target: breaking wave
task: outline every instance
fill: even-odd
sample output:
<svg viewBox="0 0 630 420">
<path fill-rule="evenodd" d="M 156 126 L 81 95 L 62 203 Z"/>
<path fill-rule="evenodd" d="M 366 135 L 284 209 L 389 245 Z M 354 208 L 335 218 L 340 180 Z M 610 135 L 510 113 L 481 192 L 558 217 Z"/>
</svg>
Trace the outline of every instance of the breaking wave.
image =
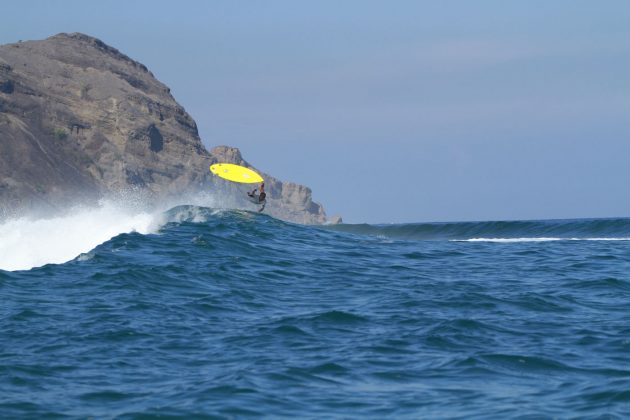
<svg viewBox="0 0 630 420">
<path fill-rule="evenodd" d="M 106 204 L 96 209 L 77 209 L 61 217 L 38 220 L 22 218 L 0 224 L 0 264 L 13 271 L 0 271 L 0 380 L 0 418 L 114 417 L 175 418 L 289 417 L 384 418 L 552 417 L 574 412 L 586 417 L 626 418 L 629 398 L 627 379 L 630 375 L 628 312 L 630 242 L 616 241 L 630 236 L 628 219 L 552 221 L 315 226 L 289 224 L 257 212 L 219 209 L 209 204 L 172 206 L 166 211 L 133 210 Z"/>
<path fill-rule="evenodd" d="M 248 214 L 245 210 L 219 210 L 199 205 L 182 205 L 173 207 L 169 210 L 141 211 L 136 208 L 129 208 L 111 203 L 104 203 L 97 208 L 77 208 L 62 216 L 35 220 L 25 217 L 4 221 L 0 226 L 0 270 L 26 270 L 48 264 L 60 264 L 71 260 L 120 234 L 134 232 L 145 234 L 158 233 L 166 223 L 202 223 L 221 212 Z M 473 222 L 395 224 L 387 225 L 347 224 L 324 226 L 318 229 L 338 232 L 373 236 L 390 240 L 413 240 L 480 242 L 504 243 L 568 241 L 630 241 L 630 219 L 625 218 L 609 219 Z M 289 225 L 281 224 L 279 228 L 288 229 Z"/>
<path fill-rule="evenodd" d="M 155 231 L 159 226 L 155 217 L 148 213 L 130 213 L 109 204 L 97 208 L 83 209 L 77 208 L 65 215 L 46 219 L 33 220 L 27 217 L 9 220 L 0 225 L 0 269 L 9 271 L 29 269 L 51 263 L 64 263 L 108 240 L 119 234 L 133 231 L 145 234 Z"/>
</svg>

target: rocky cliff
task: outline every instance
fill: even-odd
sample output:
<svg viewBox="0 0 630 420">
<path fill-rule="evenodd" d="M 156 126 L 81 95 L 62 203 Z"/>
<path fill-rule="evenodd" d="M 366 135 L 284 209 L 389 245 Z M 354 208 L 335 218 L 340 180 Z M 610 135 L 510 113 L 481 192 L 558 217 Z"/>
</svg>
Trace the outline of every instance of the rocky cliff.
<svg viewBox="0 0 630 420">
<path fill-rule="evenodd" d="M 5 213 L 26 208 L 58 209 L 68 204 L 96 200 L 101 197 L 132 191 L 142 195 L 154 202 L 201 191 L 218 191 L 225 202 L 240 203 L 241 189 L 214 177 L 208 170 L 209 165 L 218 162 L 229 162 L 250 166 L 237 149 L 221 145 L 208 152 L 200 139 L 195 121 L 173 97 L 168 87 L 158 81 L 146 67 L 99 40 L 83 34 L 57 34 L 43 41 L 30 41 L 0 46 L 0 206 Z M 301 223 L 322 223 L 327 220 L 322 206 L 312 201 L 310 188 L 280 181 L 264 173 L 268 194 L 268 203 L 265 211 L 280 218 Z"/>
</svg>

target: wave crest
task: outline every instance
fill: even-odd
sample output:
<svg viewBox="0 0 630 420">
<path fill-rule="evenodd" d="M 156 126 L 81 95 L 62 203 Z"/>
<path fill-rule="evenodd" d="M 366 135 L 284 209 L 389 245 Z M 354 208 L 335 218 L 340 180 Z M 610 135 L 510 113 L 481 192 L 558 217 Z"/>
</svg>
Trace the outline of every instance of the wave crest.
<svg viewBox="0 0 630 420">
<path fill-rule="evenodd" d="M 75 208 L 65 215 L 46 219 L 33 220 L 27 217 L 9 220 L 0 225 L 0 269 L 10 271 L 25 270 L 51 263 L 56 264 L 67 262 L 84 253 L 88 252 L 100 244 L 120 234 L 134 231 L 143 234 L 154 232 L 159 228 L 159 224 L 154 216 L 148 213 L 131 213 L 109 204 L 105 204 L 97 208 Z"/>
<path fill-rule="evenodd" d="M 537 221 L 500 221 L 478 222 L 424 223 L 386 225 L 350 224 L 329 226 L 329 229 L 351 233 L 406 240 L 439 240 L 493 242 L 538 242 L 568 240 L 630 240 L 630 218 L 615 218 L 613 219 L 547 220 Z"/>
</svg>

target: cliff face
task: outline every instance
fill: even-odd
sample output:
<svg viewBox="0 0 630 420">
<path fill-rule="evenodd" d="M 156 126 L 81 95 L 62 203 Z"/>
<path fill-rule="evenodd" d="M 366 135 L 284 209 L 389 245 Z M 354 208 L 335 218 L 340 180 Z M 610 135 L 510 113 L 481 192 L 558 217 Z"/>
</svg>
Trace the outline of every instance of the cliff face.
<svg viewBox="0 0 630 420">
<path fill-rule="evenodd" d="M 90 200 L 132 189 L 140 192 L 156 201 L 188 192 L 209 191 L 218 188 L 237 197 L 242 192 L 234 186 L 226 187 L 207 170 L 210 164 L 222 161 L 250 165 L 244 161 L 236 148 L 220 147 L 208 152 L 204 147 L 198 134 L 196 123 L 173 98 L 168 87 L 158 81 L 146 67 L 99 40 L 82 34 L 60 34 L 42 41 L 32 41 L 0 46 L 0 206 L 9 210 L 31 207 L 60 208 L 69 202 Z M 270 200 L 265 211 L 277 217 L 302 223 L 323 223 L 326 219 L 322 206 L 312 202 L 310 189 L 267 176 Z"/>
</svg>

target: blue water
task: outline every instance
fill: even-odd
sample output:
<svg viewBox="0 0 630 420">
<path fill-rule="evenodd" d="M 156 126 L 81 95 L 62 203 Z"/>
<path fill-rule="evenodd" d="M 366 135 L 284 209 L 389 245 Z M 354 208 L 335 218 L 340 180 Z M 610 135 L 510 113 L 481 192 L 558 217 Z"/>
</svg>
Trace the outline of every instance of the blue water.
<svg viewBox="0 0 630 420">
<path fill-rule="evenodd" d="M 285 223 L 265 215 L 235 211 L 214 212 L 205 208 L 177 207 L 165 215 L 170 221 L 153 234 L 124 233 L 69 262 L 22 271 L 0 272 L 0 418 L 136 418 L 243 417 L 358 418 L 582 417 L 625 418 L 630 411 L 630 219 L 312 227 Z"/>
</svg>

